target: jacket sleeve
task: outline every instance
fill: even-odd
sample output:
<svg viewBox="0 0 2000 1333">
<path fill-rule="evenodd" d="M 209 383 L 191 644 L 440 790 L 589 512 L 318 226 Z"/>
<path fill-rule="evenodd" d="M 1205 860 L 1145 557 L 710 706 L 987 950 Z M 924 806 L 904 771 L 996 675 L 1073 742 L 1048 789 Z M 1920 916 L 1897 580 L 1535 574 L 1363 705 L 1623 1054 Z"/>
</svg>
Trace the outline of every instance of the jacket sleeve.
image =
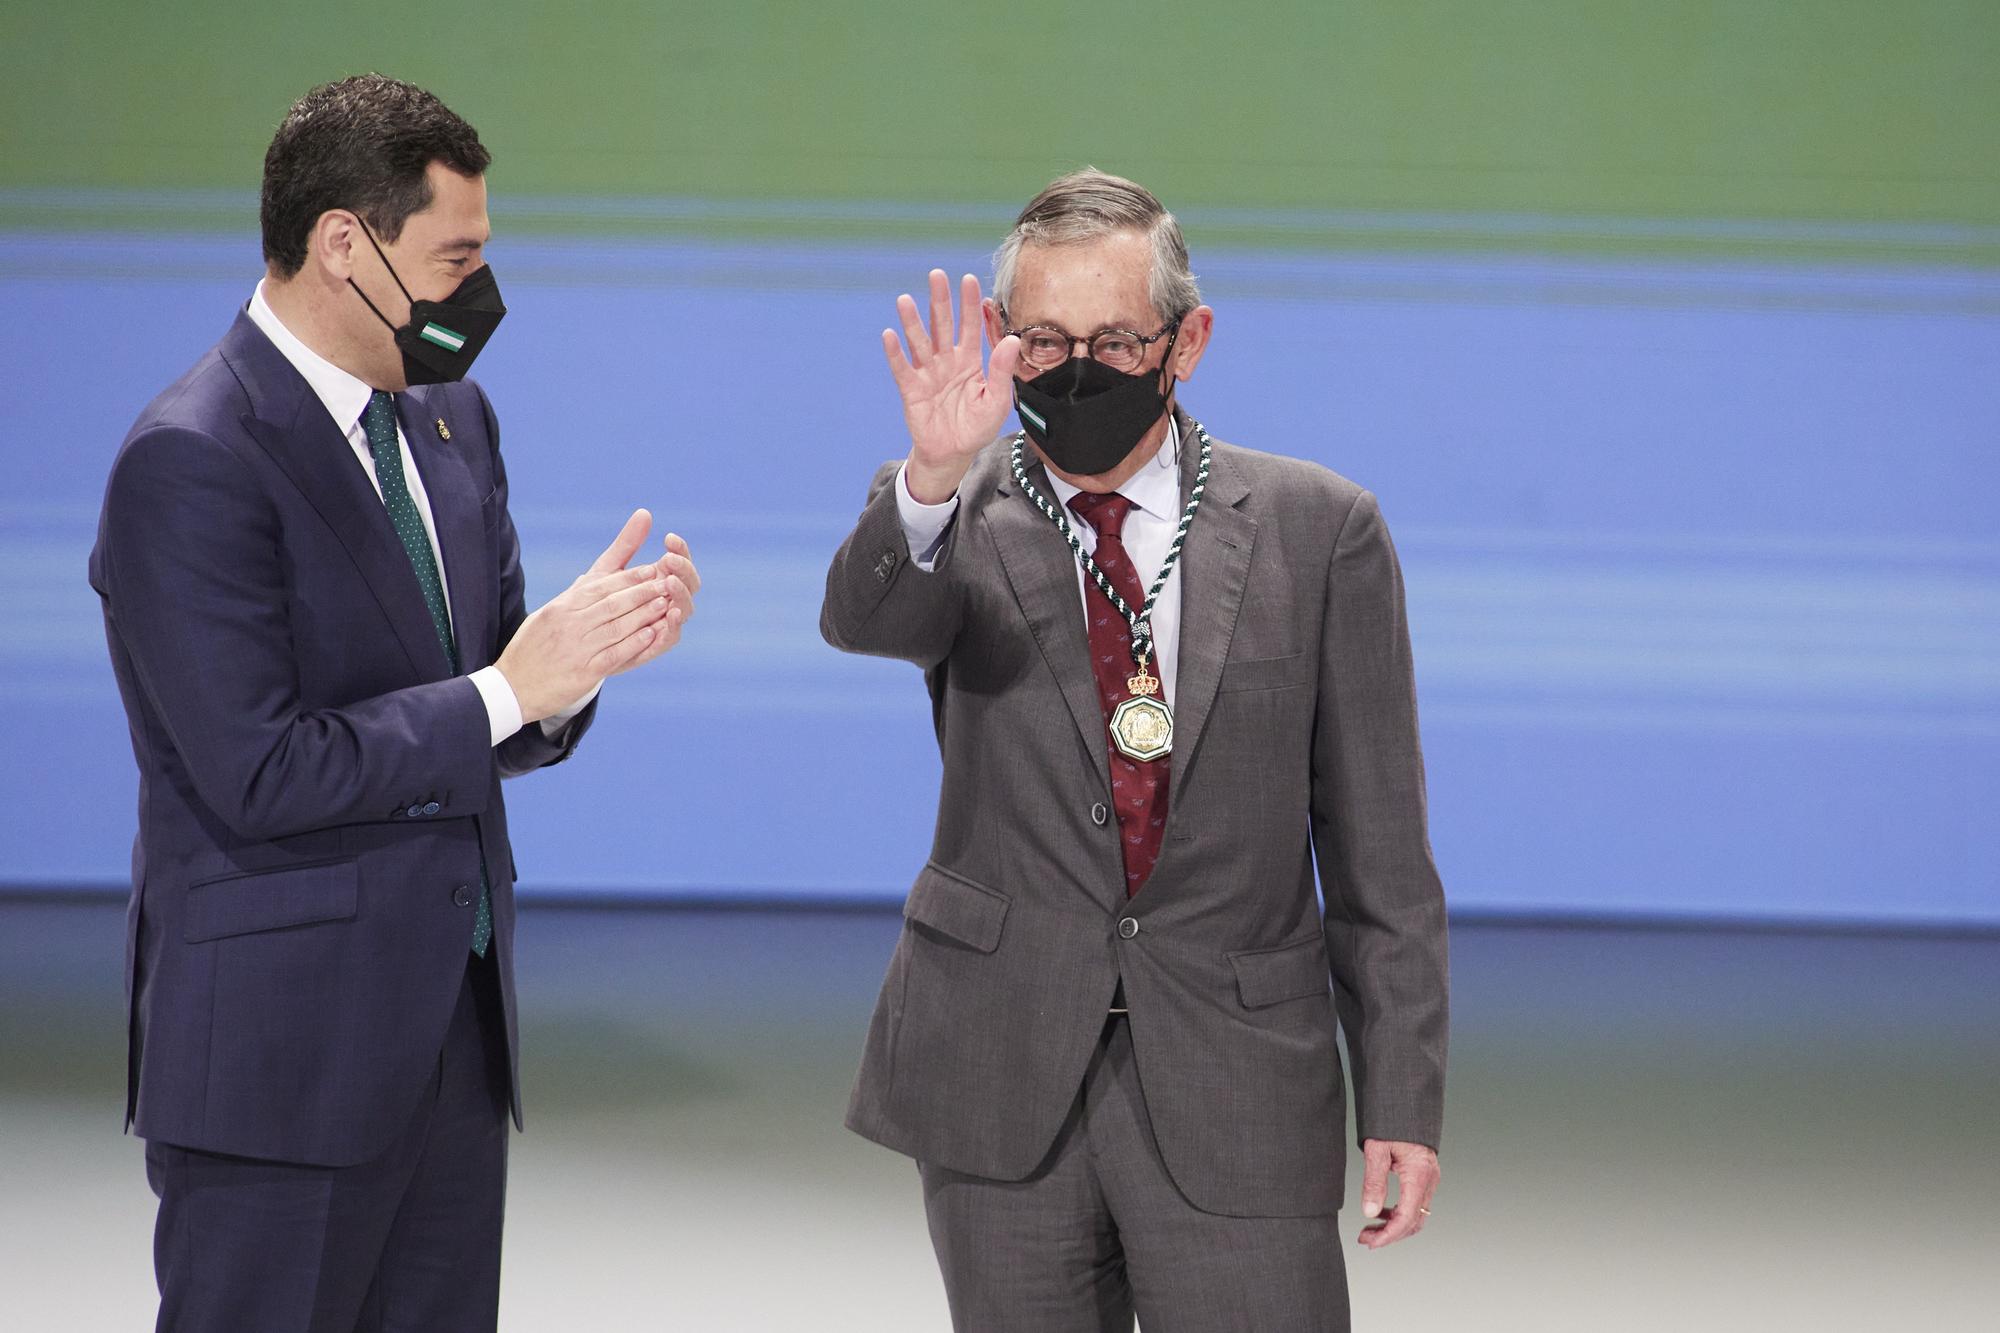
<svg viewBox="0 0 2000 1333">
<path fill-rule="evenodd" d="M 498 629 L 490 660 L 496 662 L 527 616 L 524 575 L 521 566 L 519 538 L 508 507 L 509 486 L 499 442 L 498 420 L 483 389 L 473 382 L 492 455 L 491 464 L 495 487 L 491 503 L 497 507 L 494 558 L 500 585 Z M 500 743 L 495 752 L 503 777 L 513 777 L 569 759 L 594 720 L 601 692 L 551 737 L 539 722 L 526 724 Z"/>
<path fill-rule="evenodd" d="M 1321 642 L 1321 681 L 1312 758 L 1312 832 L 1325 906 L 1324 925 L 1336 1002 L 1352 1059 L 1359 1138 L 1410 1141 L 1437 1147 L 1441 1138 L 1448 1015 L 1447 929 L 1443 893 L 1428 840 L 1424 773 L 1418 730 L 1413 667 L 1399 562 L 1373 495 L 1362 491 L 1345 517 L 1331 556 Z"/>
<path fill-rule="evenodd" d="M 474 684 L 462 677 L 410 687 L 336 708 L 306 708 L 299 697 L 280 518 L 248 464 L 216 439 L 189 429 L 163 426 L 137 436 L 122 452 L 108 484 L 100 542 L 107 628 L 125 652 L 149 707 L 166 731 L 202 801 L 240 837 L 263 840 L 344 824 L 401 820 L 409 807 L 436 801 L 444 817 L 482 814 L 487 803 L 493 764 L 487 715 Z"/>
<path fill-rule="evenodd" d="M 843 651 L 910 661 L 928 670 L 944 660 L 958 634 L 963 614 L 963 588 L 952 557 L 967 516 L 962 502 L 931 571 L 918 567 L 908 548 L 894 489 L 900 463 L 890 462 L 877 471 L 859 522 L 836 553 L 828 573 L 820 624 L 826 642 Z"/>
</svg>

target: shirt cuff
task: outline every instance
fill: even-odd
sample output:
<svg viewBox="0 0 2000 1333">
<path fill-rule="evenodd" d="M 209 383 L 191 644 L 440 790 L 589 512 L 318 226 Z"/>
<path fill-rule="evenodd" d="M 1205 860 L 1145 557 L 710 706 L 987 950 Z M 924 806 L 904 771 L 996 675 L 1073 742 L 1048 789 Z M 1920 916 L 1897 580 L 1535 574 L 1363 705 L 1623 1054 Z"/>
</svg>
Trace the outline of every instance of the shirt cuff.
<svg viewBox="0 0 2000 1333">
<path fill-rule="evenodd" d="M 489 721 L 490 744 L 496 747 L 520 730 L 524 722 L 518 699 L 498 666 L 488 666 L 471 673 L 469 678 L 478 690 L 485 705 Z"/>
<path fill-rule="evenodd" d="M 906 479 L 907 461 L 898 469 L 896 491 L 898 512 L 911 559 L 920 569 L 929 572 L 933 570 L 949 527 L 958 510 L 959 498 L 956 494 L 940 504 L 926 504 L 917 500 L 910 491 Z"/>
<path fill-rule="evenodd" d="M 601 681 L 574 703 L 568 707 L 549 717 L 542 719 L 540 723 L 544 736 L 552 739 L 596 698 L 601 689 Z"/>
</svg>

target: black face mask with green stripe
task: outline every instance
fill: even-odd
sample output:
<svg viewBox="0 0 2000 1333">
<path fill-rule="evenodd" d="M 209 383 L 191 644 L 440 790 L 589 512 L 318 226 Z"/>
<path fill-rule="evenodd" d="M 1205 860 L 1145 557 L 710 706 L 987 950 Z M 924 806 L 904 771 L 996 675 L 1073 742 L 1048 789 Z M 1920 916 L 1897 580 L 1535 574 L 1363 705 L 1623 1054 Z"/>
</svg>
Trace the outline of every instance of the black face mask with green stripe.
<svg viewBox="0 0 2000 1333">
<path fill-rule="evenodd" d="M 1115 470 L 1168 409 L 1173 381 L 1167 377 L 1165 391 L 1161 386 L 1179 330 L 1175 328 L 1160 366 L 1133 374 L 1122 373 L 1090 357 L 1072 358 L 1026 381 L 1014 381 L 1016 412 L 1028 436 L 1038 445 L 1049 463 L 1072 476 L 1096 476 Z"/>
<path fill-rule="evenodd" d="M 412 386 L 454 382 L 461 380 L 506 313 L 490 264 L 471 273 L 442 301 L 413 299 L 367 227 L 362 228 L 411 306 L 410 322 L 398 327 L 387 320 L 350 277 L 349 284 L 383 323 L 391 329 L 402 354 L 406 383 Z"/>
</svg>

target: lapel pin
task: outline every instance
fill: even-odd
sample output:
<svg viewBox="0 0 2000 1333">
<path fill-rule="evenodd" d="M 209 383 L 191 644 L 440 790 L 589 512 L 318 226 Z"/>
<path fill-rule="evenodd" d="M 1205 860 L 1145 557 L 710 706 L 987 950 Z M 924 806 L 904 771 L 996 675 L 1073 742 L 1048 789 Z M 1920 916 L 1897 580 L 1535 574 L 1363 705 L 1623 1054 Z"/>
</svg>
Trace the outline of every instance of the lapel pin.
<svg viewBox="0 0 2000 1333">
<path fill-rule="evenodd" d="M 450 429 L 443 418 L 436 418 L 435 425 L 440 440 L 450 441 L 452 437 Z"/>
</svg>

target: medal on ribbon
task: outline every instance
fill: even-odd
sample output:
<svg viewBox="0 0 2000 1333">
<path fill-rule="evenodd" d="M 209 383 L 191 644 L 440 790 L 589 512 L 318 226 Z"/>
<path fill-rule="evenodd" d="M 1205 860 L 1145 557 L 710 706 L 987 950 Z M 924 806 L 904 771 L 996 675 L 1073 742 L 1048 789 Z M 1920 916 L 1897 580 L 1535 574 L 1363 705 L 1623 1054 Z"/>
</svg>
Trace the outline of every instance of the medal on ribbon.
<svg viewBox="0 0 2000 1333">
<path fill-rule="evenodd" d="M 1149 616 L 1185 544 L 1185 539 L 1204 494 L 1212 456 L 1212 441 L 1197 421 L 1193 425 L 1201 446 L 1196 476 L 1176 532 L 1161 569 L 1147 593 L 1143 606 L 1136 611 L 1125 601 L 1086 550 L 1061 508 L 1042 495 L 1027 478 L 1025 459 L 1025 431 L 1016 435 L 1010 455 L 1013 477 L 1025 496 L 1060 530 L 1086 574 L 1129 623 L 1135 671 L 1126 681 L 1129 696 L 1113 709 L 1108 723 L 1111 743 L 1126 757 L 1140 763 L 1160 759 L 1171 754 L 1174 728 L 1172 712 L 1162 696 L 1162 682 L 1150 669 L 1154 649 Z"/>
</svg>

